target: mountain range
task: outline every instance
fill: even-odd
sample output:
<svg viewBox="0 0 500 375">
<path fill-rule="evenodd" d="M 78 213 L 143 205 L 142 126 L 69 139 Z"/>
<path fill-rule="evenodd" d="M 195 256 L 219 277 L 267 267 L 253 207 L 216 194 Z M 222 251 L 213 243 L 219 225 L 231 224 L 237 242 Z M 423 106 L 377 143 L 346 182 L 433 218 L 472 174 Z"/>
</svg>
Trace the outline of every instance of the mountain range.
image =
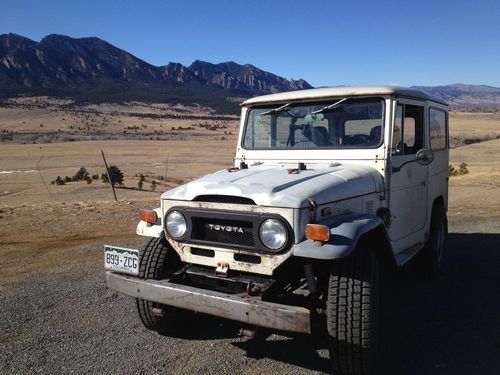
<svg viewBox="0 0 500 375">
<path fill-rule="evenodd" d="M 419 89 L 440 97 L 444 99 L 453 107 L 467 109 L 477 108 L 478 109 L 500 109 L 500 88 L 486 85 L 474 85 L 458 83 L 442 86 L 413 86 L 413 88 Z"/>
<path fill-rule="evenodd" d="M 232 96 L 245 97 L 284 91 L 312 88 L 305 80 L 290 80 L 262 70 L 252 65 L 242 65 L 232 62 L 216 64 L 197 60 L 188 66 L 172 62 L 164 66 L 154 66 L 98 38 L 71 38 L 67 36 L 53 34 L 44 37 L 39 43 L 19 35 L 11 33 L 0 35 L 0 81 L 1 95 L 5 97 L 17 95 L 52 95 L 71 96 L 79 99 L 95 101 L 120 100 L 150 100 L 192 102 L 219 106 Z"/>
<path fill-rule="evenodd" d="M 14 33 L 0 35 L 0 97 L 9 97 L 23 95 L 69 96 L 77 100 L 97 102 L 104 101 L 125 101 L 136 100 L 170 102 L 193 103 L 210 106 L 220 112 L 237 112 L 237 101 L 229 98 L 241 98 L 277 92 L 313 88 L 310 84 L 302 79 L 297 80 L 287 79 L 263 70 L 249 64 L 241 65 L 234 62 L 226 62 L 218 64 L 197 60 L 188 66 L 172 62 L 163 66 L 154 66 L 103 40 L 95 37 L 77 38 L 54 34 L 44 37 L 39 43 Z M 500 107 L 500 89 L 488 86 L 455 84 L 447 86 L 423 87 L 419 88 L 442 97 L 452 104 L 461 107 Z"/>
</svg>

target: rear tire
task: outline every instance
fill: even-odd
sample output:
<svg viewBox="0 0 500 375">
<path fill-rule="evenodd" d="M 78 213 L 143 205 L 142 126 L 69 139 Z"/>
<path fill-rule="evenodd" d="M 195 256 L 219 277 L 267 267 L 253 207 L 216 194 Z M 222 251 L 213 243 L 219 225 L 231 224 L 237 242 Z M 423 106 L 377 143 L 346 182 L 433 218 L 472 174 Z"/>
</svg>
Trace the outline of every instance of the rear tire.
<svg viewBox="0 0 500 375">
<path fill-rule="evenodd" d="M 153 238 L 146 242 L 141 253 L 139 273 L 139 278 L 144 279 L 152 279 L 156 280 L 163 279 L 168 277 L 182 266 L 180 259 L 176 252 L 171 248 L 163 237 L 161 238 Z M 180 320 L 190 315 L 189 311 L 175 307 L 163 305 L 141 299 L 136 299 L 136 303 L 138 314 L 143 324 L 147 329 L 155 331 L 161 334 L 168 334 L 174 331 L 174 327 L 178 326 Z"/>
<path fill-rule="evenodd" d="M 430 232 L 428 241 L 418 256 L 417 261 L 418 272 L 423 275 L 429 278 L 436 278 L 443 273 L 447 252 L 447 242 L 448 226 L 446 212 L 444 208 L 441 204 L 436 204 L 433 209 L 430 226 Z"/>
<path fill-rule="evenodd" d="M 327 307 L 327 327 L 329 339 L 329 345 L 330 361 L 335 373 L 354 375 L 371 374 L 374 368 L 378 341 L 378 294 L 379 276 L 377 260 L 374 253 L 368 250 L 363 246 L 359 246 L 349 257 L 334 262 L 329 281 Z"/>
</svg>

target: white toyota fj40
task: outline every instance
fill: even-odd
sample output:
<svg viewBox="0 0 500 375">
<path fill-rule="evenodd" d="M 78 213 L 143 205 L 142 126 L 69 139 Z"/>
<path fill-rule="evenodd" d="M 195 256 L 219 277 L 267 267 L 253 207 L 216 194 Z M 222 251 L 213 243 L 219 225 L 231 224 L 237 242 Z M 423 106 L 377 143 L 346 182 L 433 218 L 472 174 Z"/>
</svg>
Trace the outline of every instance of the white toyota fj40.
<svg viewBox="0 0 500 375">
<path fill-rule="evenodd" d="M 260 327 L 283 332 L 323 332 L 328 339 L 331 363 L 336 372 L 346 374 L 366 374 L 371 372 L 376 355 L 379 272 L 402 266 L 415 256 L 422 271 L 429 275 L 438 275 L 442 269 L 446 253 L 448 189 L 448 113 L 446 103 L 441 99 L 413 89 L 382 86 L 325 88 L 275 94 L 253 98 L 242 103 L 241 122 L 234 167 L 205 176 L 161 194 L 161 208 L 142 211 L 136 233 L 150 238 L 140 251 L 105 245 L 105 263 L 107 283 L 110 288 L 136 298 L 139 317 L 147 328 L 166 334 L 192 312 L 205 313 L 241 322 L 247 327 Z"/>
</svg>

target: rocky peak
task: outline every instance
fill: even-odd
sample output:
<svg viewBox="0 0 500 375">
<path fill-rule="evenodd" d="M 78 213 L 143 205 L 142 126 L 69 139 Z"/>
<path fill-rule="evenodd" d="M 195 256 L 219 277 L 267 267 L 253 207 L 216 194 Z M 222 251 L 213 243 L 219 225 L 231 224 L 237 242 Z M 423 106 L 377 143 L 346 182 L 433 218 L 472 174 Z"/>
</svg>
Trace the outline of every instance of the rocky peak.
<svg viewBox="0 0 500 375">
<path fill-rule="evenodd" d="M 169 64 L 165 66 L 158 68 L 161 70 L 163 79 L 167 82 L 169 82 L 177 84 L 181 84 L 186 83 L 190 81 L 195 81 L 200 82 L 200 80 L 190 69 L 179 63 L 169 62 Z"/>
<path fill-rule="evenodd" d="M 24 50 L 27 48 L 36 44 L 37 43 L 27 38 L 13 33 L 5 34 L 0 35 L 0 56 L 7 54 L 17 49 Z"/>
<path fill-rule="evenodd" d="M 191 64 L 189 68 L 194 74 L 215 86 L 227 89 L 238 89 L 258 94 L 262 94 L 301 89 L 312 88 L 306 81 L 302 80 L 297 81 L 289 80 L 271 73 L 262 70 L 250 64 L 241 65 L 231 61 L 217 64 L 196 60 Z"/>
</svg>

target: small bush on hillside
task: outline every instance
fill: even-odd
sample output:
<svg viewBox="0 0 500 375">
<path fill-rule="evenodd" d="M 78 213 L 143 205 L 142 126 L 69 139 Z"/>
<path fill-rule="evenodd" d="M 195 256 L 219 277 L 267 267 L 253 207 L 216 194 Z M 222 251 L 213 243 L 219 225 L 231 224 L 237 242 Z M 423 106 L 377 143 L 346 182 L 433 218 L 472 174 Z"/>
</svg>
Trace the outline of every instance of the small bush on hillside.
<svg viewBox="0 0 500 375">
<path fill-rule="evenodd" d="M 75 181 L 82 181 L 87 180 L 88 177 L 89 179 L 89 174 L 88 170 L 84 167 L 82 166 L 73 177 L 72 180 Z"/>
<path fill-rule="evenodd" d="M 449 164 L 448 171 L 448 176 L 450 177 L 458 175 L 458 171 L 451 165 L 453 164 Z"/>
<path fill-rule="evenodd" d="M 448 171 L 448 176 L 452 177 L 453 176 L 464 175 L 469 173 L 467 166 L 467 163 L 463 162 L 459 165 L 459 169 L 458 170 L 454 168 L 452 164 L 449 164 Z"/>
<path fill-rule="evenodd" d="M 138 187 L 141 191 L 143 188 L 143 184 L 145 181 L 145 176 L 142 174 L 140 174 L 139 178 Z"/>
<path fill-rule="evenodd" d="M 55 181 L 55 184 L 58 185 L 65 185 L 65 181 L 59 176 L 58 175 Z"/>
<path fill-rule="evenodd" d="M 469 173 L 467 166 L 467 163 L 463 162 L 459 165 L 458 175 L 464 175 Z"/>
<path fill-rule="evenodd" d="M 111 182 L 113 186 L 118 185 L 122 186 L 124 182 L 124 176 L 120 169 L 117 166 L 113 165 L 109 167 L 108 172 L 110 176 L 111 180 Z M 105 183 L 110 183 L 110 182 L 106 173 L 102 173 L 101 178 L 102 182 Z"/>
</svg>

